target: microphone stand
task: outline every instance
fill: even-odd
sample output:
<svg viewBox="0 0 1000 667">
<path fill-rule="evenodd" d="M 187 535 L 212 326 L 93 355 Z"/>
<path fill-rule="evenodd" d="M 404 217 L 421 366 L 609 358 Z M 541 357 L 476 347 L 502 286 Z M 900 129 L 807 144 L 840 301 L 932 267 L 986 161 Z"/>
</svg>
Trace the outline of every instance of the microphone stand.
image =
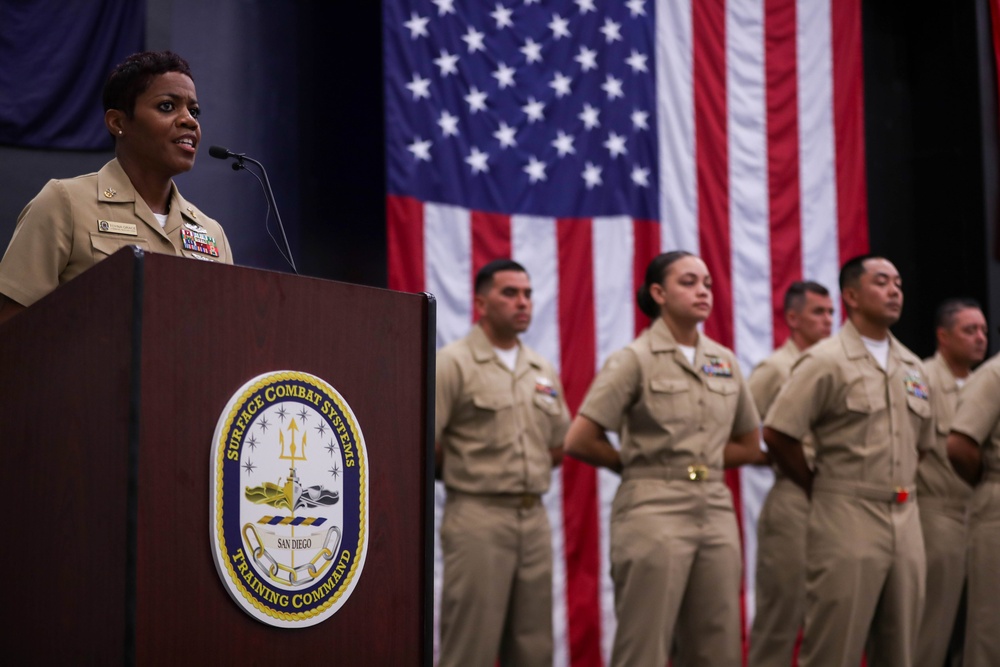
<svg viewBox="0 0 1000 667">
<path fill-rule="evenodd" d="M 232 165 L 233 171 L 246 170 L 253 175 L 253 172 L 244 164 L 244 160 L 255 165 L 261 170 L 263 177 L 262 185 L 265 190 L 268 206 L 273 209 L 277 220 L 278 226 L 282 236 L 287 254 L 286 260 L 289 262 L 294 273 L 298 276 L 298 273 L 276 203 L 264 165 L 259 161 L 244 154 L 233 153 L 229 152 L 229 156 L 237 159 Z"/>
</svg>

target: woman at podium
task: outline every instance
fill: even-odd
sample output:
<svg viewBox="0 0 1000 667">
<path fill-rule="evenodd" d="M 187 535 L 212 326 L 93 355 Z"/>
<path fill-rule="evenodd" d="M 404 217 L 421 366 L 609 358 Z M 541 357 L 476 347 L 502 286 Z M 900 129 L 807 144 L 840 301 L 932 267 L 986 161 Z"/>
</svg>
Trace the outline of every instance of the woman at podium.
<svg viewBox="0 0 1000 667">
<path fill-rule="evenodd" d="M 132 245 L 149 252 L 171 254 L 232 264 L 231 248 L 221 226 L 181 196 L 172 177 L 192 169 L 201 140 L 200 113 L 194 82 L 187 61 L 167 51 L 134 53 L 112 71 L 103 88 L 104 123 L 115 142 L 115 157 L 97 172 L 68 179 L 50 180 L 22 211 L 9 246 L 0 263 L 0 321 L 5 320 L 121 248 Z"/>
</svg>

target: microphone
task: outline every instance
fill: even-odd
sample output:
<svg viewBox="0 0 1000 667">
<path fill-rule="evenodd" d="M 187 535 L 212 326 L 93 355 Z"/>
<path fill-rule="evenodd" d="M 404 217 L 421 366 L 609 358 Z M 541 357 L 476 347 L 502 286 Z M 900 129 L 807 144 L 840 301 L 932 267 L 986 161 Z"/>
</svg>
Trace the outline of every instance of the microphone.
<svg viewBox="0 0 1000 667">
<path fill-rule="evenodd" d="M 209 148 L 210 156 L 220 159 L 226 159 L 230 157 L 243 157 L 242 155 L 234 153 L 223 147 L 214 145 Z"/>
<path fill-rule="evenodd" d="M 232 158 L 236 160 L 232 166 L 235 171 L 246 170 L 256 178 L 263 188 L 268 207 L 268 214 L 273 209 L 284 243 L 285 251 L 282 250 L 280 245 L 268 229 L 269 233 L 277 246 L 280 254 L 288 261 L 294 273 L 298 274 L 297 268 L 294 262 L 290 248 L 266 171 L 262 163 L 242 153 L 235 153 L 222 146 L 212 145 L 209 149 L 209 155 L 218 159 L 227 159 Z M 245 162 L 250 162 L 259 168 L 263 176 L 263 181 L 251 170 L 246 167 Z M 267 220 L 265 220 L 265 227 L 267 230 Z"/>
</svg>

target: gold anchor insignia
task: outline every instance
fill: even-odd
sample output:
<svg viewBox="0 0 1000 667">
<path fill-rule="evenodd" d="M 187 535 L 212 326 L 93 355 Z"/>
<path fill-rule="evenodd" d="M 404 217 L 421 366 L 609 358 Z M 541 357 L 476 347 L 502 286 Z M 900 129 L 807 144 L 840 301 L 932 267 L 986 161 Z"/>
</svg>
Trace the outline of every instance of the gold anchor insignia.
<svg viewBox="0 0 1000 667">
<path fill-rule="evenodd" d="M 197 215 L 193 208 L 189 207 L 186 210 L 189 215 L 192 219 L 197 220 Z"/>
<path fill-rule="evenodd" d="M 116 190 L 113 189 L 109 187 L 103 193 L 105 197 L 110 199 L 111 198 L 115 197 L 117 194 Z"/>
</svg>

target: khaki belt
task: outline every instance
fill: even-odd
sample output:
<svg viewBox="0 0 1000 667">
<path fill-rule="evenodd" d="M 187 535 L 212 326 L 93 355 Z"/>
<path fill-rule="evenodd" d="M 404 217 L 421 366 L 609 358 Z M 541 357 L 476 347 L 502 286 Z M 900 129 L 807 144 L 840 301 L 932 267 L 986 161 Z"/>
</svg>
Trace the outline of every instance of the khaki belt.
<svg viewBox="0 0 1000 667">
<path fill-rule="evenodd" d="M 893 488 L 879 487 L 852 482 L 832 480 L 825 480 L 817 478 L 813 484 L 812 491 L 817 492 L 822 492 L 848 495 L 874 501 L 901 504 L 915 498 L 915 489 L 912 485 L 908 487 L 900 486 Z"/>
<path fill-rule="evenodd" d="M 938 512 L 963 514 L 967 513 L 969 501 L 957 498 L 940 497 L 923 494 L 918 497 L 918 504 L 922 509 L 926 509 Z"/>
<path fill-rule="evenodd" d="M 453 495 L 465 499 L 470 499 L 484 504 L 513 509 L 530 509 L 541 505 L 541 498 L 540 494 L 525 493 L 497 494 L 487 494 L 469 493 L 448 489 L 449 496 Z"/>
<path fill-rule="evenodd" d="M 724 470 L 709 467 L 705 465 L 696 464 L 684 467 L 680 466 L 674 467 L 648 467 L 626 468 L 622 473 L 622 481 L 638 479 L 656 479 L 668 481 L 690 481 L 695 482 L 724 481 Z"/>
</svg>

